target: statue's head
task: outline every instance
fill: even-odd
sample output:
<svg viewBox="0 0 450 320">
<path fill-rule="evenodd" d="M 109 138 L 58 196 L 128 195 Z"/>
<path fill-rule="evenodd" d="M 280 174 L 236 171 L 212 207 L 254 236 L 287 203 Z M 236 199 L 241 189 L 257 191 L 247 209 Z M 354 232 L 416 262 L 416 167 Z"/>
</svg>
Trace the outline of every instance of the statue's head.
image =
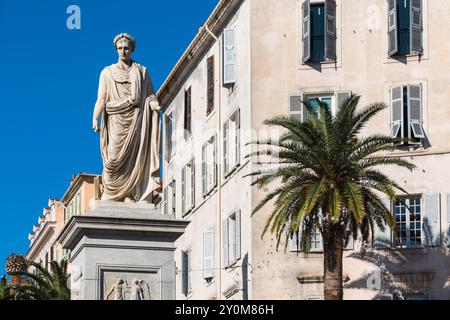
<svg viewBox="0 0 450 320">
<path fill-rule="evenodd" d="M 123 33 L 119 34 L 115 37 L 113 42 L 119 56 L 119 59 L 123 61 L 128 61 L 131 59 L 131 55 L 132 53 L 135 49 L 136 43 L 134 38 L 130 35 L 126 33 Z"/>
</svg>

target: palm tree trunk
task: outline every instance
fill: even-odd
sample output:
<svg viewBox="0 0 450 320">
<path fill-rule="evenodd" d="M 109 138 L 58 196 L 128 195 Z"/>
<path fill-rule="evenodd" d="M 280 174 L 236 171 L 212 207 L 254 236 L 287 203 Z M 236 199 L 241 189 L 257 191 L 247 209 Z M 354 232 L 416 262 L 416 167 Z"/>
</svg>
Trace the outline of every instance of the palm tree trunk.
<svg viewBox="0 0 450 320">
<path fill-rule="evenodd" d="M 343 300 L 343 236 L 337 226 L 330 226 L 330 236 L 324 242 L 324 300 Z"/>
</svg>

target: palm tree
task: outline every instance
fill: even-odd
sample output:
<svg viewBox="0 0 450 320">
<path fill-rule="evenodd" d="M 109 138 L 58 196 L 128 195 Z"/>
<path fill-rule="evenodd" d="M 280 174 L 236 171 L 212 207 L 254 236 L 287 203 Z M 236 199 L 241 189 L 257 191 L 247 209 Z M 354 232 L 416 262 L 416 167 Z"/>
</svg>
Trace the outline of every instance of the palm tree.
<svg viewBox="0 0 450 320">
<path fill-rule="evenodd" d="M 6 297 L 6 289 L 8 285 L 7 283 L 7 279 L 5 275 L 3 275 L 0 280 L 0 300 L 4 300 Z"/>
<path fill-rule="evenodd" d="M 50 272 L 40 264 L 32 262 L 28 264 L 35 268 L 35 273 L 25 272 L 21 275 L 27 284 L 18 287 L 15 291 L 14 299 L 25 300 L 70 300 L 70 290 L 68 287 L 68 281 L 71 275 L 67 273 L 67 260 L 63 260 L 59 263 L 53 260 L 50 264 Z"/>
<path fill-rule="evenodd" d="M 317 100 L 320 109 L 316 113 L 309 103 L 303 102 L 309 115 L 304 122 L 288 117 L 280 116 L 264 121 L 267 126 L 279 126 L 288 130 L 276 140 L 260 140 L 252 143 L 258 145 L 258 151 L 251 154 L 268 156 L 276 160 L 279 165 L 276 169 L 255 172 L 250 175 L 256 176 L 255 184 L 261 189 L 276 181 L 281 184 L 267 195 L 253 210 L 252 216 L 270 202 L 275 204 L 266 223 L 262 236 L 269 230 L 277 236 L 277 249 L 281 241 L 285 239 L 285 251 L 290 238 L 298 236 L 302 251 L 309 252 L 311 234 L 318 231 L 322 235 L 324 258 L 324 299 L 329 300 L 341 300 L 343 296 L 343 286 L 342 269 L 343 249 L 352 236 L 356 241 L 359 232 L 363 241 L 373 240 L 374 229 L 377 225 L 384 232 L 386 225 L 394 229 L 395 222 L 389 209 L 384 206 L 379 196 L 384 193 L 390 200 L 394 199 L 396 190 L 407 193 L 395 182 L 377 169 L 381 166 L 390 165 L 402 167 L 412 170 L 415 166 L 411 163 L 397 157 L 386 156 L 385 152 L 394 150 L 394 139 L 387 136 L 378 134 L 362 137 L 361 132 L 371 118 L 387 107 L 384 103 L 376 103 L 357 111 L 360 96 L 351 96 L 340 107 L 334 117 L 327 105 Z"/>
</svg>

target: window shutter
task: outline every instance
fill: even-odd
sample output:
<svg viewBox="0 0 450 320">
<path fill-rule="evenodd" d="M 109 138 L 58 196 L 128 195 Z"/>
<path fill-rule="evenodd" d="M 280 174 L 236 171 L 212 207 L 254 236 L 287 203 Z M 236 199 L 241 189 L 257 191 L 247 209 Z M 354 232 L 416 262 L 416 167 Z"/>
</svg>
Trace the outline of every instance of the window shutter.
<svg viewBox="0 0 450 320">
<path fill-rule="evenodd" d="M 388 55 L 391 56 L 398 52 L 398 34 L 397 15 L 397 11 L 396 0 L 389 0 L 388 3 Z"/>
<path fill-rule="evenodd" d="M 212 188 L 215 188 L 217 185 L 217 179 L 218 181 L 217 172 L 217 137 L 215 134 L 212 138 L 212 181 Z"/>
<path fill-rule="evenodd" d="M 303 62 L 307 62 L 310 59 L 311 55 L 311 29 L 310 0 L 307 0 L 303 2 L 302 7 L 302 32 L 303 54 Z"/>
<path fill-rule="evenodd" d="M 290 117 L 299 121 L 302 122 L 305 118 L 303 115 L 303 111 L 304 107 L 302 101 L 304 96 L 300 95 L 290 95 L 289 98 L 289 115 Z"/>
<path fill-rule="evenodd" d="M 171 214 L 168 211 L 168 187 L 165 187 L 163 191 L 163 196 L 164 200 L 163 207 L 163 214 Z"/>
<path fill-rule="evenodd" d="M 176 152 L 177 138 L 176 134 L 177 130 L 177 123 L 176 119 L 177 113 L 176 115 L 176 110 L 175 108 L 172 112 L 171 131 L 172 145 L 171 152 L 172 150 L 171 159 L 175 154 Z"/>
<path fill-rule="evenodd" d="M 410 37 L 411 53 L 415 54 L 419 54 L 423 53 L 423 25 L 422 12 L 423 8 L 422 4 L 422 0 L 411 0 L 410 27 Z"/>
<path fill-rule="evenodd" d="M 195 207 L 195 159 L 192 159 L 190 164 L 191 172 L 191 194 L 190 204 L 189 208 L 192 209 Z"/>
<path fill-rule="evenodd" d="M 233 115 L 228 122 L 229 123 L 228 128 L 229 131 L 227 139 L 228 141 L 228 173 L 233 170 L 236 164 L 236 129 L 236 114 L 233 114 Z"/>
<path fill-rule="evenodd" d="M 415 138 L 421 139 L 425 138 L 425 133 L 423 129 L 422 122 L 422 89 L 421 85 L 408 85 L 408 111 L 410 126 L 413 134 Z"/>
<path fill-rule="evenodd" d="M 336 0 L 325 0 L 325 10 L 326 14 L 325 21 L 325 60 L 329 60 L 336 61 Z"/>
<path fill-rule="evenodd" d="M 351 97 L 352 92 L 350 91 L 339 91 L 335 93 L 336 101 L 336 107 L 337 105 L 336 111 L 338 111 L 345 101 Z"/>
<path fill-rule="evenodd" d="M 186 166 L 182 168 L 181 177 L 182 200 L 182 212 L 183 216 L 185 214 L 187 210 L 186 209 Z"/>
<path fill-rule="evenodd" d="M 207 144 L 204 144 L 202 148 L 202 194 L 204 197 L 207 193 L 207 171 L 206 156 L 206 152 Z"/>
<path fill-rule="evenodd" d="M 188 284 L 189 286 L 188 279 L 188 256 L 187 252 L 183 251 L 182 252 L 182 276 L 182 293 L 185 295 L 189 294 L 188 293 Z"/>
<path fill-rule="evenodd" d="M 235 215 L 235 259 L 237 260 L 241 258 L 241 210 L 238 210 Z"/>
<path fill-rule="evenodd" d="M 240 128 L 241 127 L 240 120 L 240 110 L 239 108 L 236 112 L 236 132 L 235 136 L 236 140 L 236 161 L 236 165 L 239 165 L 240 163 L 240 131 L 241 133 Z"/>
<path fill-rule="evenodd" d="M 346 250 L 353 250 L 354 248 L 354 241 L 352 233 L 351 235 L 350 233 L 349 238 L 347 244 L 345 247 Z"/>
<path fill-rule="evenodd" d="M 229 28 L 224 30 L 223 35 L 223 85 L 231 84 L 236 82 L 236 49 L 235 32 L 235 28 Z"/>
<path fill-rule="evenodd" d="M 177 181 L 173 180 L 172 185 L 172 214 L 175 215 L 176 213 L 176 182 Z"/>
<path fill-rule="evenodd" d="M 450 195 L 448 192 L 446 195 L 447 212 L 446 213 L 446 228 L 447 226 L 446 234 L 447 244 L 450 244 Z"/>
<path fill-rule="evenodd" d="M 228 219 L 227 219 L 222 222 L 222 238 L 223 244 L 222 242 L 223 254 L 223 261 L 224 267 L 227 267 L 229 264 L 229 240 L 228 223 Z"/>
<path fill-rule="evenodd" d="M 187 289 L 188 293 L 191 289 L 192 287 L 192 249 L 189 249 L 187 252 L 187 275 L 188 273 L 187 282 Z"/>
<path fill-rule="evenodd" d="M 207 59 L 207 114 L 209 114 L 214 108 L 214 78 L 214 56 L 212 56 Z"/>
<path fill-rule="evenodd" d="M 397 138 L 398 134 L 403 135 L 403 87 L 395 87 L 391 89 L 391 132 L 390 134 L 391 138 Z"/>
<path fill-rule="evenodd" d="M 223 126 L 223 143 L 224 163 L 224 175 L 227 175 L 229 170 L 228 165 L 229 167 L 229 156 L 228 143 L 229 137 L 228 139 L 229 133 L 229 120 L 226 120 Z"/>
<path fill-rule="evenodd" d="M 203 232 L 203 278 L 212 278 L 214 275 L 214 235 L 213 231 Z"/>
<path fill-rule="evenodd" d="M 422 220 L 422 239 L 425 246 L 440 246 L 440 193 L 428 193 L 424 195 L 424 214 Z"/>
<path fill-rule="evenodd" d="M 374 223 L 374 240 L 373 247 L 377 249 L 384 248 L 390 248 L 392 239 L 391 238 L 391 229 L 387 224 L 385 227 L 385 231 L 381 231 L 381 229 L 377 226 L 375 222 Z M 391 203 L 389 199 L 387 198 L 382 198 L 381 200 L 385 207 L 389 209 L 390 212 L 392 212 L 391 207 Z"/>
</svg>

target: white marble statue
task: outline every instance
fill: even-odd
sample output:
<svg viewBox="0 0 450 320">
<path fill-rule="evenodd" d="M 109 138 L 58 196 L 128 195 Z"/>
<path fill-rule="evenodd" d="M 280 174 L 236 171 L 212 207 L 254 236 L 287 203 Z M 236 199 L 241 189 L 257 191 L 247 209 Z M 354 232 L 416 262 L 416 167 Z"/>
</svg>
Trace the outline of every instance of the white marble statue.
<svg viewBox="0 0 450 320">
<path fill-rule="evenodd" d="M 131 55 L 135 48 L 135 41 L 130 35 L 123 33 L 115 37 L 114 44 L 119 56 L 118 62 L 103 69 L 100 75 L 97 101 L 95 105 L 93 116 L 93 130 L 101 134 L 101 151 L 103 162 L 103 172 L 102 176 L 103 188 L 102 200 L 133 202 L 152 202 L 156 195 L 161 190 L 159 173 L 160 159 L 160 121 L 159 114 L 160 106 L 154 90 L 150 76 L 146 68 L 131 59 Z M 101 116 L 101 123 L 99 127 L 99 120 Z"/>
<path fill-rule="evenodd" d="M 114 299 L 112 300 L 125 300 L 124 296 L 127 291 L 127 285 L 125 281 L 121 278 L 119 276 L 114 284 L 107 293 L 106 295 L 106 299 L 108 300 L 110 295 L 114 293 Z"/>
<path fill-rule="evenodd" d="M 138 278 L 134 278 L 132 282 L 131 291 L 131 296 L 130 300 L 150 300 L 150 289 L 148 284 L 143 280 L 139 280 Z"/>
</svg>

